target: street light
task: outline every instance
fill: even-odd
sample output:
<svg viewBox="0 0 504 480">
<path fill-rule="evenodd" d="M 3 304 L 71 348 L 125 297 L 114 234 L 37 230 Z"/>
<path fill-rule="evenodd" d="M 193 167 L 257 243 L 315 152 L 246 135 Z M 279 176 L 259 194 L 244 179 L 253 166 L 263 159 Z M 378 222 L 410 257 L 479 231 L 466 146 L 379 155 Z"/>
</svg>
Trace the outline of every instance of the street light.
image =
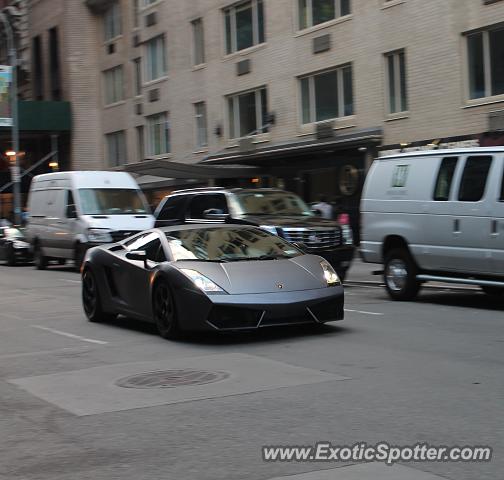
<svg viewBox="0 0 504 480">
<path fill-rule="evenodd" d="M 19 135 L 18 112 L 17 89 L 17 54 L 15 46 L 13 30 L 8 18 L 3 12 L 0 12 L 0 21 L 3 25 L 7 39 L 9 62 L 12 69 L 11 98 L 12 124 L 12 146 L 13 150 L 7 153 L 14 153 L 8 157 L 14 159 L 14 166 L 11 167 L 11 173 L 13 185 L 14 203 L 14 220 L 17 225 L 21 225 L 21 209 L 19 163 L 19 157 L 17 153 L 19 150 Z"/>
</svg>

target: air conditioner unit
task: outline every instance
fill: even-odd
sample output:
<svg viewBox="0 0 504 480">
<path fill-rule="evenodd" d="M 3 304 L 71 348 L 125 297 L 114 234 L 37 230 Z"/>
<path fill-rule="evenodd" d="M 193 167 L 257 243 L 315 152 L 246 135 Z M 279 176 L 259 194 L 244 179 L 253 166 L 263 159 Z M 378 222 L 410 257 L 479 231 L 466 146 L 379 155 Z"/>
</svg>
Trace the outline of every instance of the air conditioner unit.
<svg viewBox="0 0 504 480">
<path fill-rule="evenodd" d="M 489 113 L 488 117 L 488 121 L 489 125 L 488 130 L 491 132 L 500 132 L 504 131 L 504 110 L 500 110 L 498 111 L 494 111 Z"/>
<path fill-rule="evenodd" d="M 316 138 L 319 139 L 323 139 L 330 138 L 334 137 L 334 122 L 332 121 L 322 121 L 324 122 L 320 122 L 316 123 L 315 134 Z"/>
</svg>

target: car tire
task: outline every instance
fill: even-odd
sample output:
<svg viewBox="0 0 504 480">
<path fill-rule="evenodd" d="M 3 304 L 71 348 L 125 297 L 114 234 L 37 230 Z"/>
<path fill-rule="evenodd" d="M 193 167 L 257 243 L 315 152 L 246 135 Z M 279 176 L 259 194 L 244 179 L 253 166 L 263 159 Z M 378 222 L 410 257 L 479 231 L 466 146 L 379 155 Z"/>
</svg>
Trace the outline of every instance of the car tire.
<svg viewBox="0 0 504 480">
<path fill-rule="evenodd" d="M 161 337 L 172 340 L 180 337 L 181 332 L 179 326 L 174 298 L 171 290 L 166 282 L 160 282 L 154 287 L 152 305 L 154 319 L 158 331 Z"/>
<path fill-rule="evenodd" d="M 504 301 L 504 288 L 500 287 L 486 286 L 481 286 L 481 288 L 485 294 L 492 297 L 496 299 L 503 299 Z"/>
<path fill-rule="evenodd" d="M 43 253 L 41 246 L 38 244 L 36 244 L 34 250 L 34 260 L 35 268 L 38 270 L 45 270 L 47 266 L 48 262 L 48 257 L 46 257 Z"/>
<path fill-rule="evenodd" d="M 102 305 L 99 291 L 95 276 L 91 269 L 87 268 L 82 275 L 82 302 L 84 311 L 89 321 L 95 323 L 101 323 L 113 320 L 117 316 L 104 311 Z"/>
<path fill-rule="evenodd" d="M 408 251 L 404 249 L 395 249 L 388 251 L 385 257 L 384 274 L 384 281 L 387 292 L 392 299 L 400 301 L 406 301 L 414 299 L 420 290 L 420 283 L 416 278 L 418 271 L 417 267 Z"/>
<path fill-rule="evenodd" d="M 77 243 L 74 249 L 74 266 L 76 271 L 80 271 L 84 260 L 85 254 L 85 250 L 84 246 L 80 243 Z"/>
<path fill-rule="evenodd" d="M 9 246 L 9 247 L 7 251 L 6 258 L 6 264 L 11 267 L 16 265 L 16 261 L 15 252 L 13 246 Z"/>
</svg>

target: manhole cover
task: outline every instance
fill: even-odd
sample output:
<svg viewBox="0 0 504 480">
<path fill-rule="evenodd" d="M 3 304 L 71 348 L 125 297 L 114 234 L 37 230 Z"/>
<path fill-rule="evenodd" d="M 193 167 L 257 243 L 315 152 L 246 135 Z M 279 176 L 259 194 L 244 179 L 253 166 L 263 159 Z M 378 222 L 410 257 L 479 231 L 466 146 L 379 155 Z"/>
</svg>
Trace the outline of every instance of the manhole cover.
<svg viewBox="0 0 504 480">
<path fill-rule="evenodd" d="M 116 382 L 118 386 L 126 388 L 148 389 L 149 388 L 172 388 L 182 386 L 202 385 L 217 382 L 226 378 L 230 375 L 227 372 L 184 369 L 174 369 L 172 370 L 158 371 L 138 374 L 121 379 Z"/>
</svg>

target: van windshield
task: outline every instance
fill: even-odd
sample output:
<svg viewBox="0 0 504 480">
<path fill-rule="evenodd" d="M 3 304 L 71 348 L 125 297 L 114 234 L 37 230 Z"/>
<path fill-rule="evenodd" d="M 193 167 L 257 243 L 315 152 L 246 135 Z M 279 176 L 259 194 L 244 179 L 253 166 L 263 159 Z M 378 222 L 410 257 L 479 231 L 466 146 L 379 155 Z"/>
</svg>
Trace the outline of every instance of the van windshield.
<svg viewBox="0 0 504 480">
<path fill-rule="evenodd" d="M 116 215 L 139 214 L 148 214 L 149 210 L 142 196 L 138 190 L 132 189 L 121 189 L 111 188 L 109 189 L 79 189 L 79 194 L 81 209 L 83 215 Z"/>
</svg>

